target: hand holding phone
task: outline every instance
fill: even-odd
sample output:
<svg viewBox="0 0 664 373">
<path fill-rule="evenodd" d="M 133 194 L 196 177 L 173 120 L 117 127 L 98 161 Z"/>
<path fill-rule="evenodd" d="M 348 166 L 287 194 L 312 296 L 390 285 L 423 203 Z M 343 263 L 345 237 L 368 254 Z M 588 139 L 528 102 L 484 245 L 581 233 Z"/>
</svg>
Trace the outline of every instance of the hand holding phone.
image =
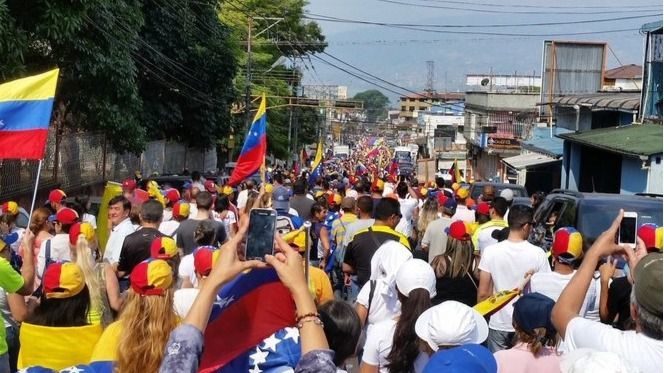
<svg viewBox="0 0 664 373">
<path fill-rule="evenodd" d="M 265 260 L 265 255 L 274 255 L 274 239 L 276 224 L 276 211 L 271 209 L 259 209 L 255 208 L 250 211 L 249 225 L 247 234 L 247 238 L 245 248 L 245 260 Z"/>
<path fill-rule="evenodd" d="M 635 212 L 624 212 L 623 217 L 620 224 L 618 236 L 618 244 L 628 245 L 635 249 L 636 244 L 637 230 L 637 222 L 638 214 Z"/>
</svg>

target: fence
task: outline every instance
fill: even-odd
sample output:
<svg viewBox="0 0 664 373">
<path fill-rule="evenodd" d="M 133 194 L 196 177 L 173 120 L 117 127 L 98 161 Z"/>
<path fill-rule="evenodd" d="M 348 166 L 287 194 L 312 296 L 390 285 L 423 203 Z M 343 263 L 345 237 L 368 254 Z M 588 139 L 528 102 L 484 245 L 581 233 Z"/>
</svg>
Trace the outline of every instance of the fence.
<svg viewBox="0 0 664 373">
<path fill-rule="evenodd" d="M 135 170 L 141 171 L 144 177 L 155 174 L 178 174 L 184 170 L 215 171 L 217 167 L 217 155 L 214 149 L 206 151 L 188 148 L 181 144 L 162 140 L 149 142 L 145 151 L 139 156 L 126 153 L 122 154 L 112 151 L 103 134 L 97 133 L 68 133 L 56 135 L 55 129 L 50 129 L 40 180 L 40 189 L 49 189 L 58 187 L 66 191 L 75 190 L 104 183 L 109 180 L 120 181 L 134 174 Z M 14 160 L 1 160 L 0 165 L 0 200 L 23 197 L 33 191 L 37 175 L 38 161 Z"/>
</svg>

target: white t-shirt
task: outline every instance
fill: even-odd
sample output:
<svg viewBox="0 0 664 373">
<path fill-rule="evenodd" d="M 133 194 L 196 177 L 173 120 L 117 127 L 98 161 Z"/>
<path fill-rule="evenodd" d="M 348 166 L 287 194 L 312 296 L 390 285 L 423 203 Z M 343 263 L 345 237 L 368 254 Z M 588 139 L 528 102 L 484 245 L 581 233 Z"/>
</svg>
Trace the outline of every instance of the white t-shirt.
<svg viewBox="0 0 664 373">
<path fill-rule="evenodd" d="M 376 281 L 376 285 L 369 314 L 367 318 L 367 322 L 368 328 L 377 323 L 399 316 L 401 311 L 401 305 L 396 295 L 393 297 L 382 295 L 386 289 L 384 289 L 385 283 L 381 281 Z M 367 281 L 359 292 L 356 301 L 357 303 L 369 308 L 369 303 L 370 287 L 371 281 Z"/>
<path fill-rule="evenodd" d="M 570 351 L 582 348 L 588 348 L 615 353 L 641 372 L 662 372 L 664 368 L 662 361 L 662 353 L 663 341 L 653 339 L 635 331 L 621 331 L 608 325 L 578 317 L 569 322 L 566 329 L 565 342 Z"/>
<path fill-rule="evenodd" d="M 237 202 L 237 206 L 236 206 L 239 211 L 243 211 L 246 206 L 248 198 L 248 191 L 249 190 L 245 189 L 238 193 Z"/>
<path fill-rule="evenodd" d="M 165 208 L 163 211 L 163 215 L 162 222 L 164 222 L 171 221 L 173 217 L 172 210 L 172 208 Z"/>
<path fill-rule="evenodd" d="M 41 244 L 39 254 L 37 260 L 37 274 L 39 278 L 42 278 L 46 263 L 46 247 L 48 242 L 50 241 L 50 259 L 53 261 L 71 261 L 71 251 L 69 241 L 69 235 L 65 233 L 60 233 L 47 240 L 44 240 Z"/>
<path fill-rule="evenodd" d="M 103 259 L 108 260 L 111 264 L 119 262 L 119 258 L 121 253 L 121 250 L 125 237 L 135 231 L 135 228 L 132 224 L 130 219 L 126 218 L 115 227 L 112 229 L 108 239 L 104 253 Z"/>
<path fill-rule="evenodd" d="M 189 279 L 195 288 L 198 281 L 195 273 L 194 260 L 193 253 L 189 254 L 183 256 L 181 260 L 180 264 L 178 268 L 178 275 L 181 280 Z"/>
<path fill-rule="evenodd" d="M 379 367 L 379 372 L 384 373 L 390 373 L 386 366 L 388 365 L 387 357 L 391 351 L 394 332 L 396 327 L 397 321 L 393 319 L 388 319 L 376 324 L 372 329 L 367 331 L 367 338 L 364 347 L 364 351 L 362 357 L 362 361 L 368 364 Z M 426 354 L 421 352 L 416 359 L 414 363 L 414 372 L 419 373 L 423 371 L 429 358 Z"/>
<path fill-rule="evenodd" d="M 453 221 L 451 218 L 445 216 L 432 221 L 428 225 L 422 239 L 422 245 L 428 246 L 428 258 L 429 264 L 437 256 L 445 253 L 446 250 L 447 236 L 445 229 L 449 227 Z"/>
<path fill-rule="evenodd" d="M 514 242 L 509 239 L 487 247 L 480 259 L 479 270 L 490 273 L 493 284 L 492 293 L 513 289 L 522 281 L 525 273 L 531 270 L 538 272 L 551 272 L 546 255 L 542 249 L 526 241 Z M 513 332 L 512 320 L 513 304 L 516 298 L 490 317 L 489 325 L 491 329 L 502 331 Z"/>
<path fill-rule="evenodd" d="M 194 288 L 183 288 L 175 291 L 173 301 L 174 305 L 174 309 L 177 315 L 182 319 L 184 319 L 189 311 L 196 297 L 200 291 L 200 289 Z"/>
<path fill-rule="evenodd" d="M 487 227 L 480 230 L 478 234 L 478 247 L 474 249 L 481 251 L 480 252 L 480 256 L 482 254 L 485 248 L 491 245 L 498 243 L 498 241 L 492 237 L 492 233 L 496 230 L 501 230 L 505 227 L 495 226 L 490 226 L 492 227 Z"/>
<path fill-rule="evenodd" d="M 10 248 L 16 253 L 18 253 L 19 248 L 21 244 L 22 240 L 25 230 L 26 229 L 14 226 L 10 231 L 10 233 L 16 233 L 18 238 L 14 243 L 10 244 Z"/>
<path fill-rule="evenodd" d="M 232 238 L 232 233 L 231 228 L 232 224 L 236 224 L 237 223 L 237 219 L 235 213 L 232 211 L 228 210 L 224 218 L 220 218 L 220 220 L 224 226 L 228 238 Z"/>
<path fill-rule="evenodd" d="M 475 222 L 475 211 L 473 210 L 468 209 L 465 205 L 458 205 L 455 213 L 452 217 L 452 221 L 461 220 L 465 222 L 471 222 L 469 223 Z"/>
<path fill-rule="evenodd" d="M 565 288 L 574 275 L 575 271 L 569 274 L 561 274 L 553 271 L 545 273 L 544 272 L 536 273 L 532 276 L 528 286 L 527 287 L 527 292 L 538 292 L 556 301 L 557 301 L 564 288 Z M 588 305 L 590 292 L 589 290 L 587 293 L 580 311 L 580 316 L 584 317 Z"/>
<path fill-rule="evenodd" d="M 407 237 L 411 237 L 412 233 L 412 222 L 415 209 L 418 207 L 418 200 L 413 198 L 407 198 L 405 199 L 399 199 L 400 207 L 400 212 L 402 217 L 395 230 L 401 233 Z"/>
</svg>

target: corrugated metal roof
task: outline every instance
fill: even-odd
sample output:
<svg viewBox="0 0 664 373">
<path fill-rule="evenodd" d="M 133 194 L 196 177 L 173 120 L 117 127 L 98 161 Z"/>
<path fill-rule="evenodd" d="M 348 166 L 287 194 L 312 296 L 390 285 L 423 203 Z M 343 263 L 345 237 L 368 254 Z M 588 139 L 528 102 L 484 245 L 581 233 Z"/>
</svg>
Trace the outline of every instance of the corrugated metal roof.
<svg viewBox="0 0 664 373">
<path fill-rule="evenodd" d="M 559 157 L 563 155 L 563 150 L 564 142 L 561 138 L 555 137 L 558 135 L 571 133 L 574 131 L 563 128 L 555 127 L 552 129 L 545 127 L 543 128 L 539 127 L 533 129 L 532 137 L 529 140 L 521 142 L 522 148 L 541 153 L 554 157 Z"/>
<path fill-rule="evenodd" d="M 517 170 L 540 166 L 558 162 L 562 161 L 560 159 L 551 157 L 546 155 L 535 153 L 528 153 L 502 159 L 502 162 L 508 165 Z"/>
<path fill-rule="evenodd" d="M 631 112 L 637 112 L 640 106 L 640 92 L 619 92 L 613 93 L 606 92 L 604 93 L 600 93 L 576 95 L 569 95 L 554 97 L 551 103 L 565 105 L 576 105 L 591 106 L 591 109 L 602 109 L 619 110 Z"/>
<path fill-rule="evenodd" d="M 662 129 L 662 125 L 650 124 L 634 124 L 615 128 L 606 128 L 587 131 L 578 133 L 562 134 L 556 135 L 562 139 L 583 145 L 602 149 L 617 153 L 635 157 L 642 156 L 649 156 L 663 153 L 663 148 L 662 137 L 663 133 Z"/>
<path fill-rule="evenodd" d="M 640 32 L 645 33 L 652 32 L 658 30 L 662 31 L 663 25 L 663 23 L 660 19 L 660 21 L 658 21 L 647 23 L 641 26 Z"/>
</svg>

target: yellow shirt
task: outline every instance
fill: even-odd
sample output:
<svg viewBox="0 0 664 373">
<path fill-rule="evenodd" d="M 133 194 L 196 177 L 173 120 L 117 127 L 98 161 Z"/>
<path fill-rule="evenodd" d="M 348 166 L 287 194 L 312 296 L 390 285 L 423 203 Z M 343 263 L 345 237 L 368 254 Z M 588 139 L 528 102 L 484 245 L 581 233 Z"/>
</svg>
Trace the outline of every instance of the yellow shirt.
<svg viewBox="0 0 664 373">
<path fill-rule="evenodd" d="M 123 329 L 120 321 L 115 321 L 106 328 L 95 346 L 90 359 L 90 362 L 101 361 L 115 361 L 116 359 L 117 348 L 119 344 L 119 338 Z"/>
<path fill-rule="evenodd" d="M 75 327 L 49 327 L 30 324 L 25 322 L 21 325 L 19 337 L 21 345 L 18 358 L 18 369 L 33 366 L 40 366 L 58 371 L 77 364 L 86 364 L 90 359 L 91 353 L 102 333 L 102 326 L 98 324 Z"/>
<path fill-rule="evenodd" d="M 328 275 L 322 270 L 316 267 L 310 266 L 309 269 L 309 287 L 311 292 L 314 297 L 316 304 L 322 304 L 330 300 L 334 300 L 334 296 L 331 284 Z"/>
</svg>

